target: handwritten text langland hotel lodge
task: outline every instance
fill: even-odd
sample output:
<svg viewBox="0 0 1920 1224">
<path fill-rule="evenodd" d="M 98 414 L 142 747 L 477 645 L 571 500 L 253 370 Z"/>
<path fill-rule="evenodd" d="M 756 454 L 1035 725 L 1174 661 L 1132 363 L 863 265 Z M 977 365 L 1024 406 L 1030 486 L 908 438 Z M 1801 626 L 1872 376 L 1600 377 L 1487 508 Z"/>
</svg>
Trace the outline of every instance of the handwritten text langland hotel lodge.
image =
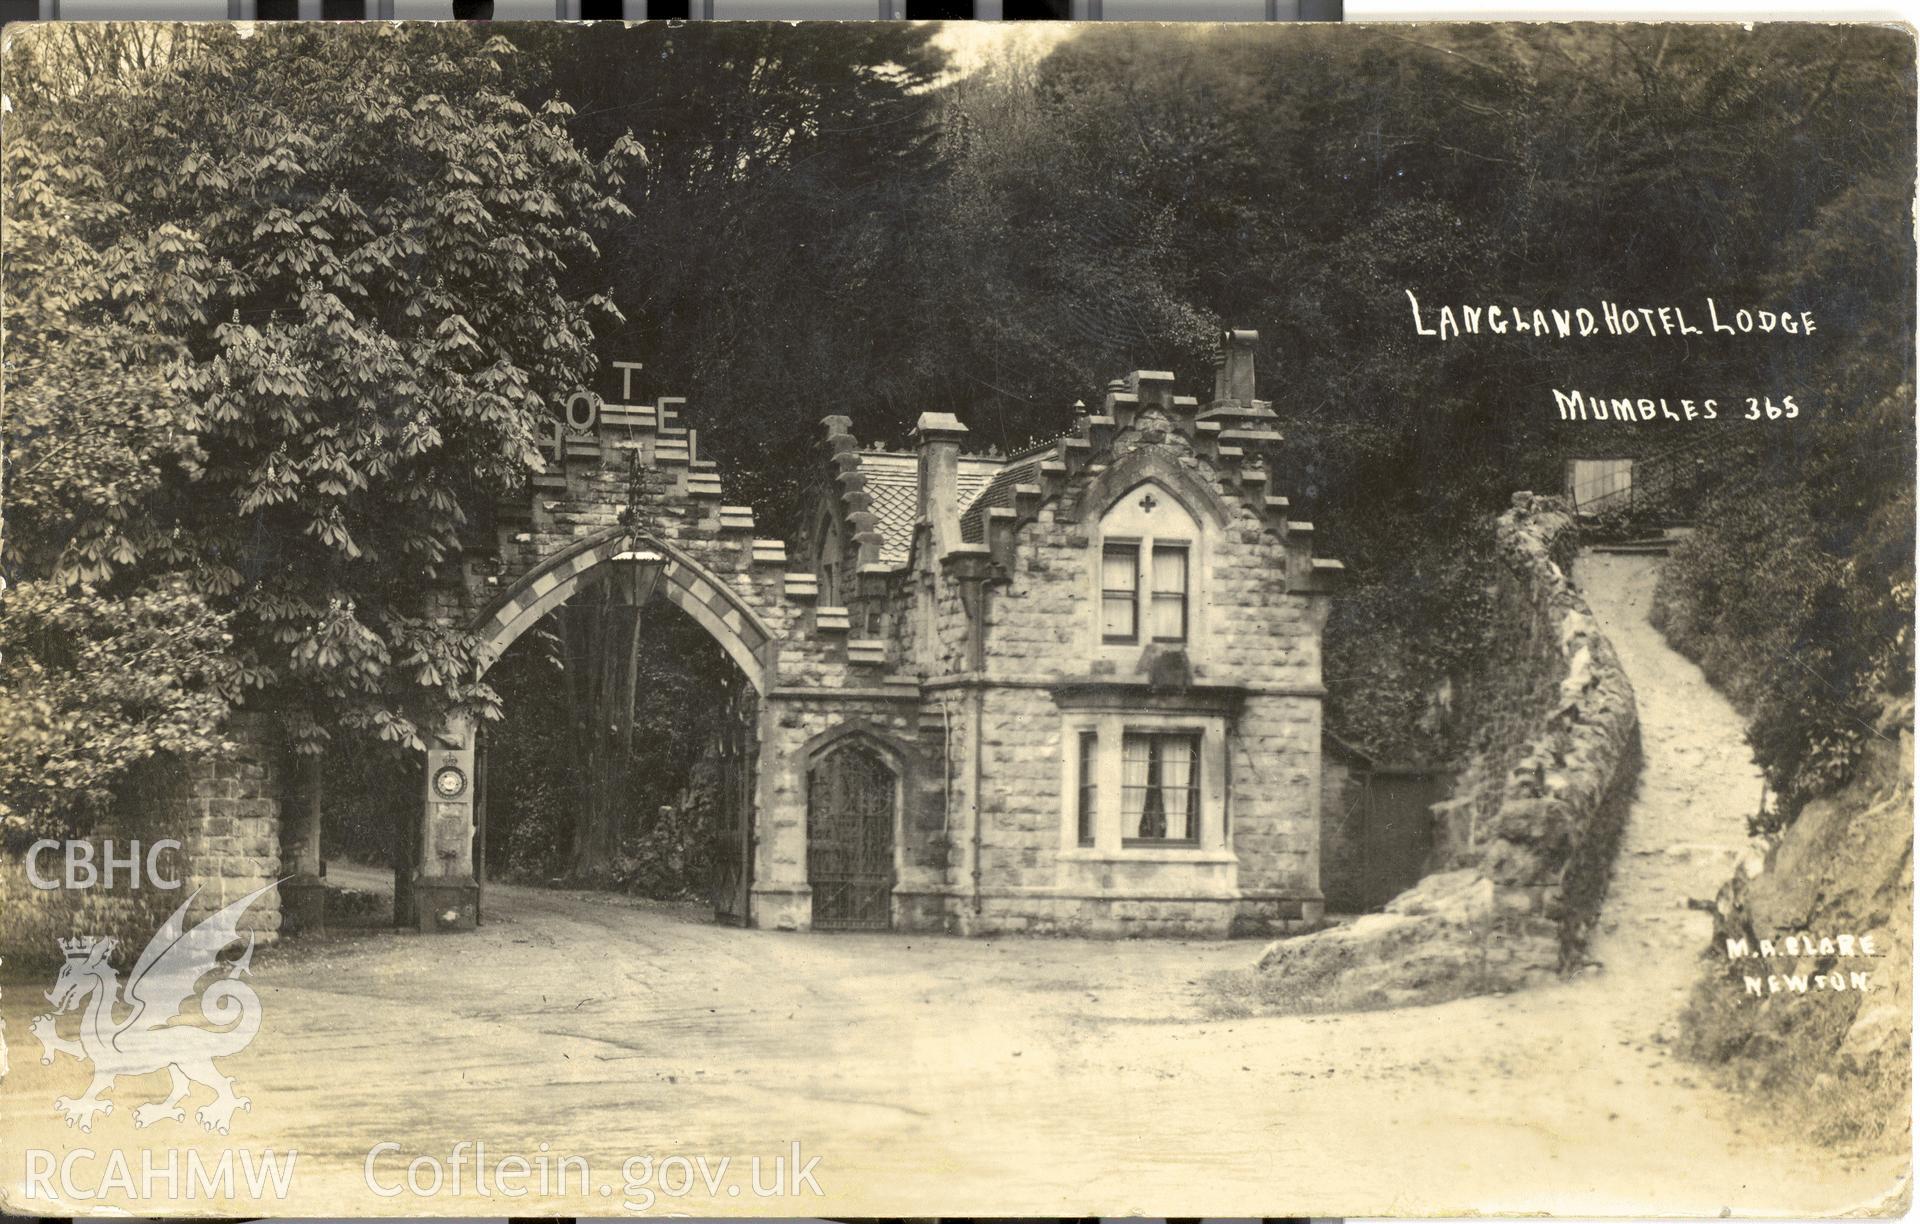
<svg viewBox="0 0 1920 1224">
<path fill-rule="evenodd" d="M 1813 311 L 1732 307 L 1707 296 L 1691 317 L 1681 305 L 1629 306 L 1606 300 L 1598 301 L 1598 311 L 1585 307 L 1561 309 L 1492 304 L 1474 305 L 1466 304 L 1424 308 L 1412 290 L 1406 291 L 1416 335 L 1444 340 L 1479 334 L 1524 334 L 1557 339 L 1588 337 L 1598 335 L 1696 336 L 1710 334 L 1738 335 L 1759 333 L 1804 336 L 1817 331 Z"/>
</svg>

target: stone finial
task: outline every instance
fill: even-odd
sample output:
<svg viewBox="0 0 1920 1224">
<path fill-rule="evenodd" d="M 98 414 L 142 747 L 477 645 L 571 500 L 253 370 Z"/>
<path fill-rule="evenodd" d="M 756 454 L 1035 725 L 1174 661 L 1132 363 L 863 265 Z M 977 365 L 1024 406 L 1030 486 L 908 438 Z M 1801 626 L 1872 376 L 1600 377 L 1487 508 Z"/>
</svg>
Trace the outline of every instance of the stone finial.
<svg viewBox="0 0 1920 1224">
<path fill-rule="evenodd" d="M 1258 331 L 1245 329 L 1228 329 L 1221 334 L 1215 356 L 1216 372 L 1215 402 L 1230 401 L 1251 405 L 1255 398 L 1255 376 L 1254 351 L 1258 341 Z"/>
<path fill-rule="evenodd" d="M 1175 378 L 1172 372 L 1159 370 L 1134 370 L 1127 376 L 1127 384 L 1137 395 L 1142 406 L 1155 406 L 1165 409 L 1171 407 L 1174 396 L 1173 390 Z"/>
<path fill-rule="evenodd" d="M 937 412 L 921 413 L 916 424 L 915 435 L 923 442 L 937 439 L 957 441 L 969 432 L 968 428 L 951 413 Z"/>
</svg>

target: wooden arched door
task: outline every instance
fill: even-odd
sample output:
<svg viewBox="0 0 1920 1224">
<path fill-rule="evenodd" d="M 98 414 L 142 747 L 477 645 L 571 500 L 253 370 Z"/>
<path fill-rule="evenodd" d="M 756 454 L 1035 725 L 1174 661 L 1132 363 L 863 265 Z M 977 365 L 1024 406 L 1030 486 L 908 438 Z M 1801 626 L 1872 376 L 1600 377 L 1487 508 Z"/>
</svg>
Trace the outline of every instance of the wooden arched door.
<svg viewBox="0 0 1920 1224">
<path fill-rule="evenodd" d="M 808 877 L 812 892 L 813 925 L 817 929 L 887 929 L 891 923 L 891 896 L 894 883 L 894 827 L 899 787 L 897 774 L 878 752 L 859 742 L 847 742 L 830 750 L 815 763 L 808 777 Z"/>
</svg>

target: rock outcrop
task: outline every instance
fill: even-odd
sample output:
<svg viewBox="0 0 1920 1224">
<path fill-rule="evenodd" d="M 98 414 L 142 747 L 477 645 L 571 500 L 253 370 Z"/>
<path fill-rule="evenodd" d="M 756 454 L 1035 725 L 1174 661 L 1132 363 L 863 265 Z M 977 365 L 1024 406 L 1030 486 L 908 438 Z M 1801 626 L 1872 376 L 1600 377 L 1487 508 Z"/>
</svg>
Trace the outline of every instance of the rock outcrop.
<svg viewBox="0 0 1920 1224">
<path fill-rule="evenodd" d="M 1736 1085 L 1776 1099 L 1772 1114 L 1802 1120 L 1821 1140 L 1853 1141 L 1900 1134 L 1907 1126 L 1912 1020 L 1913 703 L 1907 697 L 1889 704 L 1851 782 L 1837 792 L 1809 802 L 1782 833 L 1757 842 L 1715 899 L 1715 945 L 1708 951 L 1707 968 L 1682 1019 L 1682 1051 L 1699 1060 L 1723 1066 Z M 1825 954 L 1840 935 L 1872 939 L 1874 954 L 1860 958 Z M 1786 950 L 1786 935 L 1812 936 L 1812 946 Z M 1743 943 L 1755 955 L 1733 960 L 1727 942 Z M 1763 939 L 1779 950 L 1777 957 L 1759 956 Z"/>
</svg>

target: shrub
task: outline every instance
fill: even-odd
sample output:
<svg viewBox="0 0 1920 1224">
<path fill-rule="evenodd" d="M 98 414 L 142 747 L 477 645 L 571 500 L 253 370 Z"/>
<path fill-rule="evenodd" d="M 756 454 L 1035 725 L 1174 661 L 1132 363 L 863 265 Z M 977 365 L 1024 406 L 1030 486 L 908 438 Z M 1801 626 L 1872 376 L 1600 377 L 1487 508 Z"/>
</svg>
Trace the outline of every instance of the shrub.
<svg viewBox="0 0 1920 1224">
<path fill-rule="evenodd" d="M 1405 761 L 1446 761 L 1459 753 L 1462 730 L 1454 716 L 1454 694 L 1484 668 L 1490 643 L 1495 558 L 1490 517 L 1471 528 L 1389 560 L 1373 573 L 1363 573 L 1334 601 L 1325 636 L 1329 723 L 1384 758 Z"/>
<path fill-rule="evenodd" d="M 1677 548 L 1663 569 L 1650 618 L 1680 651 L 1695 660 L 1749 718 L 1748 739 L 1779 801 L 1773 825 L 1788 822 L 1808 800 L 1846 783 L 1871 736 L 1884 695 L 1908 692 L 1914 682 L 1911 631 L 1914 603 L 1911 391 L 1903 388 L 1860 418 L 1811 433 L 1798 455 L 1774 461 L 1769 481 L 1731 480 L 1705 502 L 1697 531 Z M 1879 427 L 1895 403 L 1906 418 L 1882 444 Z"/>
</svg>

